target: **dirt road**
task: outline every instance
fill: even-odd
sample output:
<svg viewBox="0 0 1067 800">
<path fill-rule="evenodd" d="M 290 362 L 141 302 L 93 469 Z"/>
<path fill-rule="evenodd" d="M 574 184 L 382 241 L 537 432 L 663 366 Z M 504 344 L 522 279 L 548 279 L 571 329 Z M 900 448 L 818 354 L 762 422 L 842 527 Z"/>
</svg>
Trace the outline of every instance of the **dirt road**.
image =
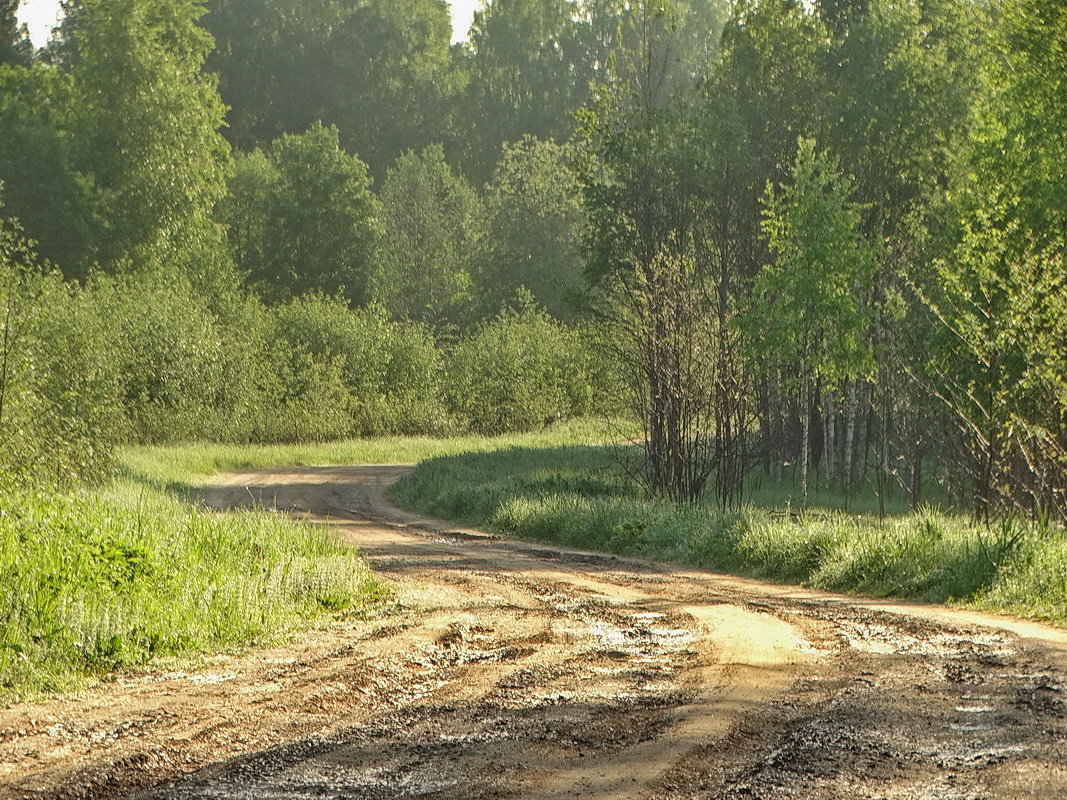
<svg viewBox="0 0 1067 800">
<path fill-rule="evenodd" d="M 217 508 L 259 501 L 320 520 L 360 546 L 377 571 L 396 585 L 398 604 L 372 618 L 315 631 L 288 646 L 220 660 L 194 672 L 131 674 L 69 700 L 20 705 L 0 712 L 0 798 L 304 799 L 316 798 L 882 798 L 1067 798 L 1067 634 L 1043 626 L 935 608 L 853 600 L 658 565 L 497 539 L 423 522 L 387 506 L 381 493 L 404 467 L 289 469 L 233 477 L 204 497 Z"/>
</svg>

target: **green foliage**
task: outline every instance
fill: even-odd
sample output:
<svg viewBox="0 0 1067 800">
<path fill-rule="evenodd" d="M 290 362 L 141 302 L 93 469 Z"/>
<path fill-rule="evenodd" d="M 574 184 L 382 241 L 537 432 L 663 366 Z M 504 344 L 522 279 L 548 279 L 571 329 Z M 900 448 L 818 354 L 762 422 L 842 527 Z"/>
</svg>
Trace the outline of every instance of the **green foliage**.
<svg viewBox="0 0 1067 800">
<path fill-rule="evenodd" d="M 577 335 L 532 306 L 528 306 L 519 312 L 505 312 L 481 325 L 452 349 L 447 366 L 449 402 L 466 425 L 477 433 L 492 434 L 531 429 L 564 418 L 582 415 L 590 410 L 594 397 L 594 374 L 588 352 Z"/>
<path fill-rule="evenodd" d="M 440 146 L 432 146 L 419 153 L 410 152 L 402 155 L 388 171 L 381 193 L 385 236 L 380 268 L 375 277 L 373 297 L 391 313 L 429 324 L 438 331 L 469 323 L 472 301 L 472 271 L 479 261 L 485 238 L 483 206 L 475 191 L 465 179 L 451 170 Z"/>
<path fill-rule="evenodd" d="M 384 586 L 371 574 L 355 549 L 318 529 L 259 511 L 222 515 L 196 510 L 158 492 L 122 481 L 108 489 L 56 494 L 3 490 L 0 505 L 0 661 L 0 692 L 9 699 L 69 687 L 81 678 L 167 656 L 185 656 L 268 642 L 303 627 L 327 613 L 358 611 L 385 595 Z"/>
<path fill-rule="evenodd" d="M 455 80 L 450 67 L 451 26 L 446 5 L 438 0 L 366 0 L 355 4 L 334 0 L 264 0 L 211 0 L 204 24 L 219 43 L 208 64 L 219 75 L 221 96 L 232 110 L 228 116 L 230 141 L 244 152 L 263 147 L 283 135 L 300 133 L 318 121 L 339 127 L 344 148 L 363 157 L 377 178 L 399 153 L 442 140 L 446 101 L 452 94 Z"/>
<path fill-rule="evenodd" d="M 367 0 L 356 5 L 335 34 L 328 74 L 313 74 L 316 80 L 325 80 L 330 94 L 323 116 L 341 127 L 345 144 L 366 159 L 379 179 L 387 166 L 404 152 L 419 149 L 443 139 L 447 104 L 456 92 L 457 80 L 451 69 L 450 44 L 452 29 L 448 6 L 440 0 Z M 298 69 L 308 69 L 305 62 Z"/>
<path fill-rule="evenodd" d="M 226 412 L 216 406 L 217 389 L 223 378 L 225 334 L 204 299 L 193 292 L 182 281 L 124 278 L 98 280 L 87 292 L 86 298 L 100 317 L 109 317 L 114 338 L 111 367 L 119 382 L 119 390 L 127 428 L 124 438 L 134 441 L 164 441 L 218 434 L 218 421 Z"/>
<path fill-rule="evenodd" d="M 71 293 L 57 275 L 41 273 L 32 244 L 25 240 L 16 224 L 0 219 L 0 487 L 10 482 L 24 485 L 33 482 L 64 484 L 97 477 L 108 468 L 117 419 L 113 375 L 105 366 L 109 345 L 104 320 L 70 305 Z"/>
<path fill-rule="evenodd" d="M 439 354 L 429 333 L 415 323 L 391 323 L 380 308 L 352 312 L 341 303 L 317 296 L 295 300 L 277 310 L 274 321 L 274 363 L 281 365 L 282 418 L 291 417 L 296 409 L 287 407 L 295 402 L 311 419 L 329 420 L 328 409 L 332 411 L 333 424 L 311 436 L 291 436 L 294 440 L 338 438 L 355 435 L 430 432 L 446 427 L 447 416 L 440 398 Z M 333 390 L 335 397 L 316 397 L 314 393 Z M 325 383 L 313 391 L 314 379 L 308 381 L 308 374 Z"/>
<path fill-rule="evenodd" d="M 97 204 L 100 200 L 89 177 L 79 172 L 76 165 L 77 139 L 64 125 L 70 112 L 73 86 L 70 75 L 53 67 L 36 65 L 25 69 L 0 66 L 0 179 L 4 184 L 5 213 L 19 220 L 30 238 L 36 241 L 41 257 L 60 266 L 68 278 L 84 278 L 95 257 L 93 249 L 99 242 L 102 222 Z"/>
<path fill-rule="evenodd" d="M 343 293 L 353 305 L 368 301 L 368 283 L 381 237 L 378 202 L 370 191 L 370 181 L 365 163 L 340 149 L 337 129 L 316 124 L 302 135 L 286 135 L 275 141 L 267 153 L 258 150 L 237 159 L 228 194 L 219 207 L 218 217 L 225 223 L 235 263 L 260 295 L 275 303 L 312 290 L 329 294 Z"/>
<path fill-rule="evenodd" d="M 202 23 L 217 42 L 207 61 L 207 67 L 218 76 L 219 92 L 228 109 L 226 135 L 234 147 L 244 152 L 267 147 L 282 135 L 302 133 L 318 120 L 329 119 L 323 112 L 329 91 L 337 86 L 329 77 L 333 46 L 333 37 L 344 16 L 343 4 L 335 0 L 208 0 Z"/>
<path fill-rule="evenodd" d="M 33 49 L 26 26 L 18 22 L 17 15 L 20 0 L 0 0 L 0 67 L 5 65 L 28 66 L 33 57 Z"/>
<path fill-rule="evenodd" d="M 1012 223 L 981 213 L 968 222 L 962 241 L 950 258 L 936 263 L 936 278 L 922 296 L 935 321 L 933 348 L 925 369 L 933 392 L 948 404 L 971 443 L 976 509 L 983 517 L 1002 507 L 1067 517 L 1067 445 L 1062 424 L 1067 414 L 1067 274 L 1062 246 L 1017 253 L 1018 233 Z"/>
<path fill-rule="evenodd" d="M 575 154 L 573 149 L 550 142 L 543 142 L 527 137 L 514 144 L 506 144 L 500 161 L 486 190 L 485 204 L 489 230 L 486 263 L 479 273 L 477 293 L 485 307 L 498 308 L 520 289 L 526 289 L 547 312 L 558 319 L 568 317 L 568 296 L 578 293 L 583 266 L 581 254 L 584 219 L 577 176 L 574 168 Z"/>
<path fill-rule="evenodd" d="M 487 178 L 504 142 L 518 142 L 525 134 L 544 140 L 566 140 L 575 128 L 574 114 L 586 102 L 594 76 L 592 29 L 581 11 L 581 4 L 572 0 L 495 0 L 475 12 L 468 49 L 462 52 L 471 76 L 463 106 L 465 140 L 459 143 L 468 173 L 480 179 Z"/>
<path fill-rule="evenodd" d="M 707 76 L 719 53 L 721 35 L 732 4 L 718 0 L 586 0 L 583 5 L 590 20 L 593 43 L 591 48 L 592 62 L 598 66 L 611 63 L 618 76 L 626 75 L 626 79 L 644 85 L 645 90 L 664 91 L 671 94 L 689 92 Z M 637 59 L 652 57 L 639 67 Z M 653 84 L 660 84 L 659 89 L 653 89 Z"/>
<path fill-rule="evenodd" d="M 855 199 L 861 203 L 862 228 L 868 236 L 884 238 L 892 251 L 914 253 L 922 247 L 928 215 L 942 198 L 944 176 L 951 173 L 972 121 L 971 111 L 978 87 L 980 43 L 987 27 L 984 10 L 967 0 L 939 0 L 925 3 L 862 3 L 862 14 L 845 12 L 826 58 L 838 67 L 829 72 L 825 100 L 823 142 L 840 158 L 855 179 Z"/>
<path fill-rule="evenodd" d="M 985 60 L 985 90 L 978 107 L 980 124 L 975 136 L 974 165 L 984 195 L 1009 208 L 1012 216 L 1021 223 L 1017 248 L 1026 249 L 1032 241 L 1042 248 L 1067 237 L 1067 143 L 1063 134 L 1067 121 L 1067 13 L 1063 3 L 1034 0 L 1009 0 L 1002 4 L 991 53 Z"/>
<path fill-rule="evenodd" d="M 835 384 L 869 369 L 871 356 L 865 334 L 865 317 L 861 305 L 875 268 L 872 250 L 859 233 L 859 209 L 849 201 L 852 184 L 842 178 L 835 160 L 816 151 L 814 141 L 802 138 L 799 143 L 791 184 L 779 191 L 768 188 L 764 229 L 776 260 L 759 274 L 754 293 L 757 299 L 748 319 L 754 334 L 751 338 L 768 367 L 795 370 L 800 381 L 810 385 L 820 380 Z"/>
<path fill-rule="evenodd" d="M 113 270 L 122 262 L 134 270 L 147 268 L 176 270 L 210 281 L 224 269 L 221 232 L 210 218 L 212 208 L 224 192 L 229 149 L 219 133 L 225 111 L 216 91 L 215 80 L 201 70 L 213 42 L 196 23 L 203 10 L 196 0 L 84 0 L 66 28 L 77 54 L 71 71 L 74 87 L 69 125 L 77 140 L 79 171 L 91 177 L 100 194 L 98 211 L 103 220 L 93 250 Z"/>
<path fill-rule="evenodd" d="M 391 320 L 380 308 L 353 310 L 342 300 L 310 295 L 273 308 L 238 294 L 208 298 L 183 281 L 147 277 L 99 277 L 84 287 L 64 284 L 58 275 L 40 275 L 31 249 L 8 222 L 0 237 L 0 445 L 0 473 L 19 482 L 65 483 L 106 478 L 116 443 L 204 440 L 239 442 L 308 442 L 384 433 L 423 434 L 469 429 L 472 403 L 484 410 L 502 392 L 512 391 L 510 405 L 500 411 L 496 423 L 479 423 L 477 430 L 518 430 L 542 427 L 548 418 L 589 412 L 594 371 L 578 334 L 533 311 L 491 324 L 480 338 L 459 346 L 469 359 L 443 353 L 427 329 L 415 323 Z M 483 347 L 492 347 L 492 359 L 515 359 L 514 364 L 486 362 Z M 480 386 L 480 376 L 492 376 L 492 386 Z"/>
</svg>

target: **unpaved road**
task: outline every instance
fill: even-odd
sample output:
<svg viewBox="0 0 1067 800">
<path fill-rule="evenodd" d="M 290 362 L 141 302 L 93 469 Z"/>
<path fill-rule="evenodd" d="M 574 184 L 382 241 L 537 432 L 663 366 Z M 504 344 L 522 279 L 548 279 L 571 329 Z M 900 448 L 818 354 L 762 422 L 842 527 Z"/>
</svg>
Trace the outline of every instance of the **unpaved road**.
<svg viewBox="0 0 1067 800">
<path fill-rule="evenodd" d="M 218 508 L 246 503 L 252 498 L 320 520 L 360 546 L 378 572 L 396 584 L 399 604 L 368 620 L 332 625 L 284 647 L 219 660 L 197 671 L 127 675 L 71 699 L 19 705 L 0 712 L 0 798 L 304 799 L 319 798 L 605 798 L 937 798 L 1067 798 L 1067 635 L 1043 626 L 922 606 L 860 601 L 641 562 L 501 540 L 421 522 L 386 505 L 381 491 L 405 469 L 398 466 L 283 470 L 232 477 L 204 498 Z"/>
</svg>

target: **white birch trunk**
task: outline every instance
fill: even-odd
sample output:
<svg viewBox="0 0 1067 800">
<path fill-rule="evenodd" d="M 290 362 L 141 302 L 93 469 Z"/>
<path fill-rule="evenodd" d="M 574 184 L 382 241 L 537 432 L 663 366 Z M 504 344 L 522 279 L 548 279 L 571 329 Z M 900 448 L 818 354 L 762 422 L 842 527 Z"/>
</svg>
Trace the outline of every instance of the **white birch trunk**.
<svg viewBox="0 0 1067 800">
<path fill-rule="evenodd" d="M 846 498 L 850 498 L 853 487 L 853 464 L 856 420 L 857 416 L 858 397 L 857 380 L 853 379 L 849 383 L 846 417 L 846 423 L 842 475 L 842 485 L 846 494 Z"/>
</svg>

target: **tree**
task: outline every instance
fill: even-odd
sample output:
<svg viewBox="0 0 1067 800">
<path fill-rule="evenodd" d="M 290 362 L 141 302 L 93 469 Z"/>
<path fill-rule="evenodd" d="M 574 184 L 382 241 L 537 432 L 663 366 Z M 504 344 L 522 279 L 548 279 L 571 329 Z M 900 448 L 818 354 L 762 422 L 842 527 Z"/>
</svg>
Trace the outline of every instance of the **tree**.
<svg viewBox="0 0 1067 800">
<path fill-rule="evenodd" d="M 138 268 L 169 268 L 204 277 L 220 272 L 222 233 L 211 220 L 211 210 L 224 191 L 230 149 L 220 134 L 224 109 L 216 91 L 216 80 L 201 70 L 213 42 L 196 23 L 203 10 L 196 0 L 84 0 L 79 13 L 70 21 L 66 34 L 78 54 L 72 66 L 73 92 L 70 128 L 77 141 L 79 171 L 91 177 L 99 193 L 102 224 L 95 249 L 101 261 L 113 270 L 123 263 Z"/>
<path fill-rule="evenodd" d="M 95 248 L 100 238 L 102 221 L 97 211 L 98 198 L 90 178 L 77 169 L 78 142 L 67 123 L 71 108 L 72 82 L 69 75 L 54 67 L 37 64 L 30 67 L 0 67 L 0 178 L 5 184 L 5 215 L 19 219 L 28 237 L 37 242 L 37 249 L 42 258 L 61 267 L 65 276 L 74 279 L 84 279 L 95 258 Z"/>
<path fill-rule="evenodd" d="M 330 96 L 322 118 L 338 125 L 345 146 L 365 159 L 377 179 L 383 177 L 386 167 L 405 151 L 420 149 L 434 142 L 443 142 L 446 106 L 456 90 L 451 69 L 450 44 L 452 29 L 448 5 L 444 0 L 370 0 L 359 5 L 348 15 L 331 44 L 332 68 L 324 77 Z"/>
<path fill-rule="evenodd" d="M 470 76 L 464 108 L 469 131 L 463 159 L 468 173 L 477 181 L 488 177 L 504 142 L 517 142 L 526 134 L 542 140 L 565 140 L 575 131 L 575 114 L 587 100 L 594 75 L 589 24 L 583 18 L 579 4 L 573 0 L 493 0 L 475 14 L 466 58 Z"/>
<path fill-rule="evenodd" d="M 478 274 L 478 294 L 489 309 L 498 309 L 521 288 L 529 290 L 539 305 L 559 319 L 568 315 L 567 295 L 577 293 L 582 271 L 582 241 L 584 218 L 573 150 L 565 146 L 526 137 L 519 142 L 505 145 L 502 157 L 486 190 L 486 208 L 489 236 L 485 263 Z"/>
<path fill-rule="evenodd" d="M 462 176 L 456 174 L 447 163 L 441 146 L 436 145 L 419 152 L 404 153 L 388 171 L 381 192 L 385 238 L 380 269 L 375 277 L 373 297 L 393 314 L 430 324 L 439 332 L 468 322 L 472 301 L 471 291 L 473 269 L 480 262 L 484 239 L 484 212 L 477 194 Z"/>
<path fill-rule="evenodd" d="M 226 199 L 219 206 L 218 218 L 225 223 L 233 258 L 251 286 L 272 302 L 281 302 L 292 296 L 314 291 L 332 295 L 342 292 L 352 305 L 364 304 L 369 298 L 369 284 L 381 237 L 379 204 L 371 191 L 367 167 L 358 157 L 346 153 L 340 147 L 337 129 L 317 124 L 301 135 L 282 135 L 266 153 L 258 150 L 237 160 Z"/>
<path fill-rule="evenodd" d="M 984 93 L 979 104 L 979 127 L 975 136 L 975 170 L 982 185 L 980 193 L 985 199 L 996 193 L 1012 217 L 1021 223 L 1015 230 L 1022 235 L 1018 251 L 1027 250 L 1035 240 L 1041 247 L 1067 238 L 1067 96 L 1067 7 L 1061 2 L 1042 2 L 1038 0 L 1011 0 L 1005 3 L 993 47 L 993 56 L 986 61 Z"/>
<path fill-rule="evenodd" d="M 841 176 L 836 162 L 824 153 L 817 152 L 813 139 L 800 139 L 790 185 L 776 190 L 770 187 L 766 195 L 764 229 L 775 260 L 758 275 L 754 292 L 755 304 L 747 320 L 754 333 L 751 340 L 765 368 L 781 370 L 802 390 L 800 411 L 802 430 L 799 456 L 802 505 L 807 504 L 809 452 L 811 448 L 810 423 L 817 386 L 835 386 L 870 369 L 871 354 L 865 337 L 866 323 L 859 301 L 876 268 L 873 250 L 859 234 L 860 209 L 849 201 L 852 185 Z"/>
<path fill-rule="evenodd" d="M 933 323 L 934 344 L 925 359 L 927 387 L 954 413 L 966 449 L 975 513 L 984 520 L 1004 510 L 1067 519 L 1067 290 L 1067 145 L 1064 138 L 1067 55 L 1067 11 L 1062 4 L 1014 0 L 1004 5 L 983 74 L 984 82 L 965 172 L 956 182 L 953 204 L 958 217 L 958 241 L 935 265 L 933 277 L 915 276 L 916 289 Z"/>
<path fill-rule="evenodd" d="M 667 67 L 663 77 L 670 91 L 691 92 L 700 81 L 707 77 L 720 52 L 720 39 L 730 11 L 730 3 L 719 0 L 672 0 L 660 3 L 657 10 L 662 13 L 659 21 L 647 14 L 654 6 L 622 0 L 585 0 L 586 14 L 590 21 L 592 40 L 592 62 L 598 72 L 608 68 L 612 60 L 631 51 L 641 40 L 648 42 L 649 24 L 659 28 L 657 47 L 665 48 Z"/>
<path fill-rule="evenodd" d="M 220 96 L 228 107 L 226 136 L 234 147 L 246 152 L 258 147 L 267 147 L 281 135 L 301 133 L 317 120 L 326 118 L 325 110 L 329 102 L 329 90 L 336 87 L 330 73 L 333 41 L 345 17 L 344 5 L 336 0 L 208 0 L 202 23 L 215 39 L 216 46 L 208 58 L 207 67 L 218 76 Z"/>
<path fill-rule="evenodd" d="M 1035 244 L 1020 253 L 1018 223 L 981 211 L 967 221 L 964 236 L 950 258 L 936 262 L 936 279 L 921 296 L 934 322 L 933 336 L 925 367 L 928 388 L 953 412 L 967 445 L 976 517 L 988 522 L 997 511 L 1015 511 L 1067 520 L 1067 275 L 1063 242 L 1044 249 Z"/>
<path fill-rule="evenodd" d="M 0 0 L 0 67 L 6 65 L 27 66 L 31 63 L 33 56 L 33 48 L 26 26 L 18 22 L 17 13 L 20 0 Z"/>
<path fill-rule="evenodd" d="M 230 107 L 228 136 L 237 148 L 247 151 L 267 145 L 283 134 L 299 134 L 317 121 L 337 126 L 343 146 L 366 160 L 374 177 L 381 177 L 387 165 L 404 150 L 419 148 L 444 137 L 445 103 L 454 90 L 450 56 L 451 22 L 445 0 L 362 0 L 353 4 L 337 0 L 211 0 L 204 23 L 219 43 L 208 64 L 219 75 L 221 96 Z"/>
<path fill-rule="evenodd" d="M 596 313 L 607 327 L 604 337 L 627 374 L 631 399 L 645 429 L 644 460 L 638 472 L 652 493 L 679 500 L 696 501 L 717 469 L 716 485 L 724 505 L 739 501 L 742 487 L 733 466 L 749 421 L 734 403 L 738 383 L 731 340 L 709 289 L 700 232 L 703 208 L 691 188 L 685 114 L 671 90 L 672 44 L 677 33 L 671 6 L 656 2 L 633 4 L 608 81 L 586 123 L 587 145 L 594 157 L 587 159 L 582 170 L 583 193 L 589 218 L 587 275 L 593 285 Z"/>
</svg>

